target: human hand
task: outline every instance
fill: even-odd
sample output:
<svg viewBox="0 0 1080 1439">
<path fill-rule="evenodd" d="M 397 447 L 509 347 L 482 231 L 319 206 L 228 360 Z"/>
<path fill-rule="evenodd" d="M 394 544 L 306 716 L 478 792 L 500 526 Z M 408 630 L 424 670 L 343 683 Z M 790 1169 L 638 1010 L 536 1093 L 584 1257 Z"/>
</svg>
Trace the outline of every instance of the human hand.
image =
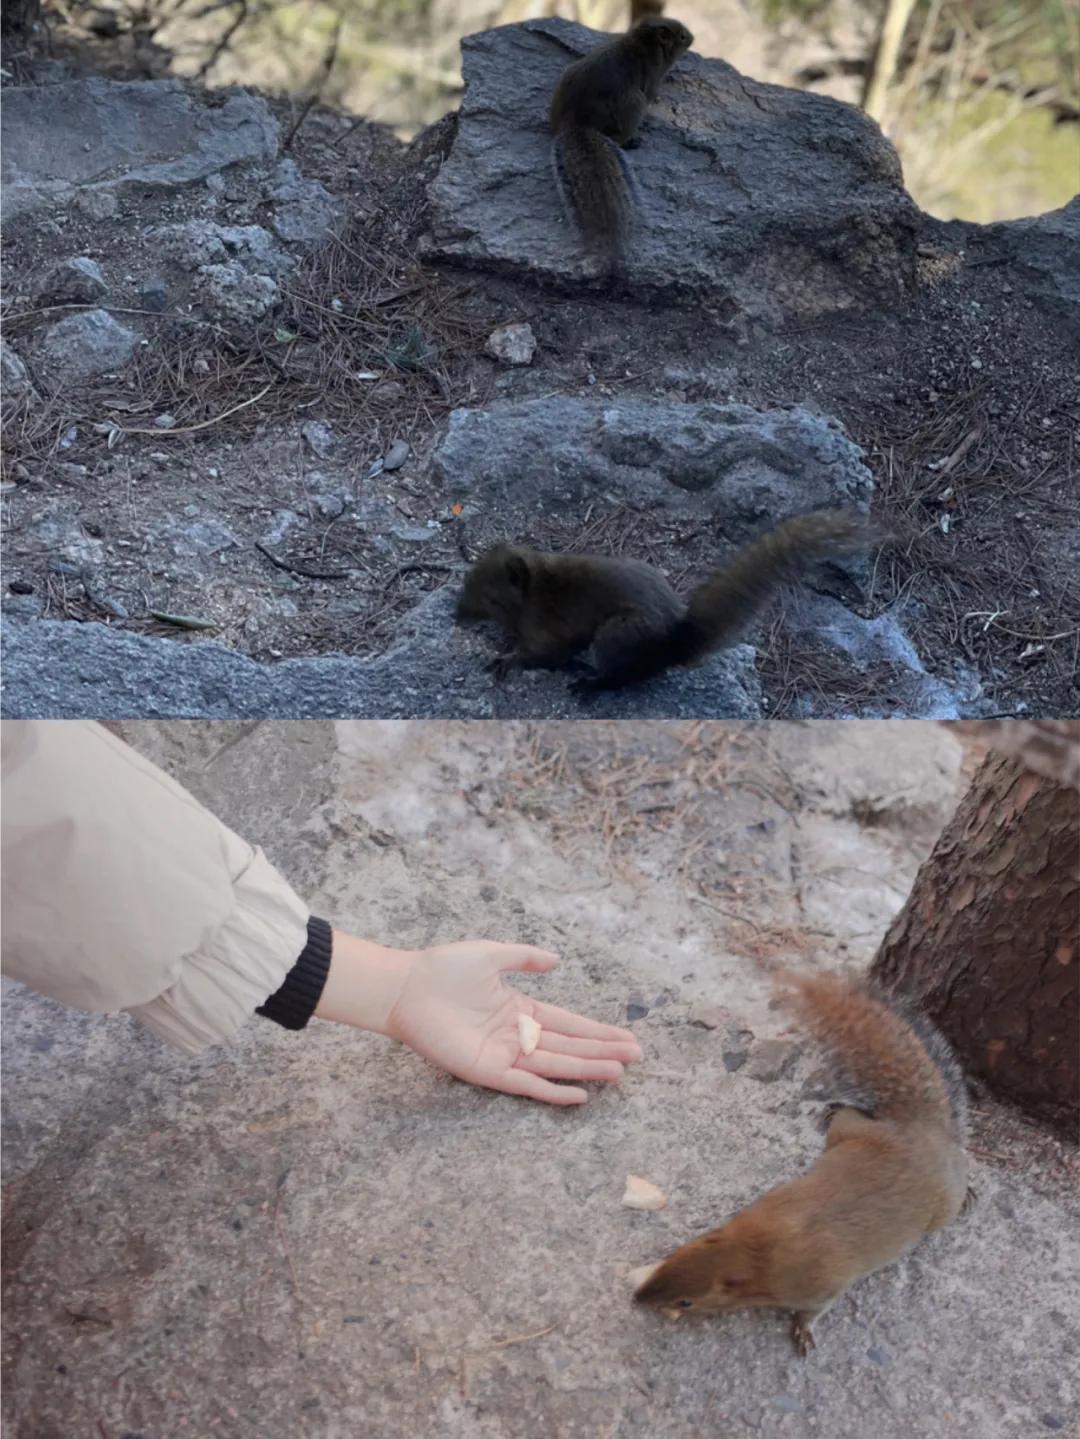
<svg viewBox="0 0 1080 1439">
<path fill-rule="evenodd" d="M 545 973 L 558 967 L 557 955 L 532 947 L 484 941 L 465 941 L 411 953 L 400 992 L 389 1013 L 384 1031 L 454 1076 L 474 1084 L 559 1105 L 586 1103 L 587 1090 L 554 1080 L 617 1081 L 624 1073 L 624 1064 L 641 1058 L 641 1050 L 631 1031 L 592 1020 L 517 992 L 502 978 L 506 971 Z M 542 1028 L 537 1048 L 527 1057 L 521 1050 L 518 1015 L 530 1015 Z"/>
</svg>

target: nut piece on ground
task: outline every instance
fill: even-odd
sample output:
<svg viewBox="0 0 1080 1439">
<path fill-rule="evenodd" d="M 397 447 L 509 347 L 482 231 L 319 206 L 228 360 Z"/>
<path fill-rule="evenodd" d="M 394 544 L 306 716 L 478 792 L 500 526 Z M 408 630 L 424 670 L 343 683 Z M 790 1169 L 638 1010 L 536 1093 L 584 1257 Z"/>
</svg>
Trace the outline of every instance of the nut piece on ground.
<svg viewBox="0 0 1080 1439">
<path fill-rule="evenodd" d="M 518 1018 L 519 1040 L 523 1054 L 527 1056 L 532 1054 L 538 1045 L 542 1030 L 540 1025 L 531 1016 L 524 1014 L 519 1014 Z"/>
<path fill-rule="evenodd" d="M 626 1187 L 621 1201 L 623 1205 L 639 1210 L 654 1211 L 662 1209 L 667 1203 L 667 1196 L 655 1185 L 639 1176 L 628 1175 L 626 1179 Z"/>
<path fill-rule="evenodd" d="M 642 1265 L 630 1270 L 626 1278 L 635 1292 L 642 1287 L 660 1266 L 660 1261 L 654 1263 Z"/>
</svg>

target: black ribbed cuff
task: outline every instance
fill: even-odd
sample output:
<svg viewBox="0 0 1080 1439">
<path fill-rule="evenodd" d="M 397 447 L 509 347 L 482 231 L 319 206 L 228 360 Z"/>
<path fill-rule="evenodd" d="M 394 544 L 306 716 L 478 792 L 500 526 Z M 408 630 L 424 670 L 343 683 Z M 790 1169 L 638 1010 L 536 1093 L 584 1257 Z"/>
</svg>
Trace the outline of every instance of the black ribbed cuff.
<svg viewBox="0 0 1080 1439">
<path fill-rule="evenodd" d="M 311 915 L 308 921 L 308 939 L 305 947 L 279 989 L 257 1008 L 256 1013 L 271 1020 L 288 1029 L 299 1030 L 305 1027 L 312 1016 L 324 989 L 329 970 L 332 952 L 332 927 L 324 920 Z"/>
</svg>

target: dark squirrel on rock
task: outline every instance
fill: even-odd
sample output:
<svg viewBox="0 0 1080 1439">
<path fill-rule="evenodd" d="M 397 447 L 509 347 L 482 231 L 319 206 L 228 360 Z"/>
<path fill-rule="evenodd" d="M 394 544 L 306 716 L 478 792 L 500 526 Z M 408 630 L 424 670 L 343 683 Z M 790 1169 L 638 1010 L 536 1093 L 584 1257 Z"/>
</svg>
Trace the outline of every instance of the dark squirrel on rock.
<svg viewBox="0 0 1080 1439">
<path fill-rule="evenodd" d="M 622 151 L 632 146 L 649 104 L 658 98 L 660 82 L 693 42 L 692 33 L 678 21 L 648 12 L 627 32 L 603 44 L 565 69 L 553 93 L 550 109 L 556 176 L 565 205 L 591 253 L 611 271 L 618 265 L 625 251 L 635 204 L 633 175 Z"/>
<path fill-rule="evenodd" d="M 494 663 L 500 677 L 516 667 L 568 668 L 583 652 L 591 650 L 595 673 L 574 683 L 581 690 L 615 688 L 651 679 L 674 666 L 691 665 L 735 641 L 745 626 L 784 582 L 796 577 L 807 564 L 864 548 L 877 538 L 869 523 L 856 512 L 825 510 L 786 520 L 748 545 L 682 600 L 661 572 L 644 562 L 621 558 L 548 554 L 525 547 L 498 545 L 481 556 L 468 571 L 456 611 L 459 622 L 495 620 L 515 639 L 515 650 Z"/>
</svg>

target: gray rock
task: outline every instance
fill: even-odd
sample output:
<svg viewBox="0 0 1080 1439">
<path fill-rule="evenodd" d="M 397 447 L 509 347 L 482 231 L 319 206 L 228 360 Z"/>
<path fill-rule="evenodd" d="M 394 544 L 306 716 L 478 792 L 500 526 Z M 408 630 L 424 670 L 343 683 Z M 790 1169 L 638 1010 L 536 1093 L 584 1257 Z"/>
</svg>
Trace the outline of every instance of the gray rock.
<svg viewBox="0 0 1080 1439">
<path fill-rule="evenodd" d="M 335 439 L 331 425 L 323 420 L 310 420 L 301 425 L 301 435 L 315 455 L 321 458 L 327 457 L 335 445 Z"/>
<path fill-rule="evenodd" d="M 858 712 L 861 718 L 909 718 L 943 720 L 962 718 L 975 712 L 981 692 L 977 676 L 972 672 L 953 683 L 928 674 L 913 644 L 901 626 L 902 612 L 890 611 L 870 620 L 859 617 L 833 598 L 803 590 L 796 597 L 787 612 L 787 622 L 794 631 L 813 635 L 815 640 L 843 654 L 859 671 L 880 673 L 882 666 L 887 666 L 893 678 L 886 696 L 888 705 L 873 713 L 862 706 Z M 813 699 L 807 695 L 800 704 L 801 718 L 814 718 Z"/>
<path fill-rule="evenodd" d="M 859 451 L 836 422 L 802 409 L 759 411 L 748 406 L 559 398 L 498 403 L 481 410 L 456 410 L 450 416 L 448 432 L 435 457 L 436 473 L 446 485 L 448 500 L 474 501 L 505 519 L 508 536 L 521 517 L 585 507 L 602 499 L 656 506 L 690 517 L 720 519 L 726 537 L 737 541 L 759 531 L 763 522 L 818 507 L 845 506 L 867 509 L 873 484 Z"/>
<path fill-rule="evenodd" d="M 284 509 L 275 512 L 270 525 L 260 537 L 261 543 L 270 546 L 275 546 L 281 543 L 290 531 L 303 523 L 302 516 L 295 511 Z"/>
<path fill-rule="evenodd" d="M 178 558 L 193 558 L 216 554 L 239 544 L 241 540 L 222 522 L 215 519 L 196 519 L 189 523 L 168 520 L 157 529 L 157 537 L 167 543 L 172 553 Z"/>
<path fill-rule="evenodd" d="M 642 200 L 624 277 L 635 295 L 699 299 L 767 322 L 815 318 L 901 295 L 913 284 L 917 211 L 903 187 L 897 154 L 875 124 L 856 108 L 819 95 L 754 82 L 722 61 L 688 55 L 664 82 L 630 159 Z M 449 155 L 430 186 L 431 224 L 426 250 L 433 258 L 506 271 L 549 282 L 580 281 L 591 273 L 574 230 L 562 218 L 551 170 L 551 137 L 545 120 L 551 92 L 565 64 L 607 38 L 562 20 L 539 20 L 469 35 L 462 43 L 465 90 Z"/>
<path fill-rule="evenodd" d="M 334 655 L 262 665 L 210 641 L 179 643 L 122 632 L 97 624 L 15 620 L 3 631 L 3 713 L 13 717 L 189 717 L 362 718 L 457 717 L 465 719 L 580 718 L 584 708 L 566 687 L 565 678 L 526 676 L 516 685 L 496 686 L 484 667 L 489 652 L 453 625 L 454 594 L 447 588 L 430 594 L 405 617 L 401 636 L 389 653 L 371 660 Z M 751 651 L 742 645 L 718 657 L 708 667 L 640 690 L 598 696 L 584 713 L 599 718 L 757 717 L 761 710 Z"/>
<path fill-rule="evenodd" d="M 194 293 L 197 304 L 206 318 L 228 325 L 248 326 L 262 319 L 281 303 L 281 292 L 275 280 L 268 275 L 249 273 L 238 261 L 225 264 L 206 265 L 200 270 Z"/>
<path fill-rule="evenodd" d="M 391 532 L 394 538 L 407 543 L 428 543 L 437 538 L 440 533 L 438 525 L 434 523 L 428 524 L 418 524 L 396 523 L 391 528 Z"/>
<path fill-rule="evenodd" d="M 137 343 L 135 334 L 115 320 L 106 310 L 98 309 L 69 315 L 48 329 L 41 343 L 42 352 L 48 367 L 50 380 L 58 384 L 79 383 L 123 367 L 134 353 Z"/>
<path fill-rule="evenodd" d="M 309 244 L 323 240 L 342 212 L 342 204 L 320 182 L 304 178 L 293 160 L 287 158 L 279 162 L 270 192 L 276 205 L 270 222 L 274 231 L 286 243 Z"/>
<path fill-rule="evenodd" d="M 44 607 L 41 597 L 35 594 L 12 593 L 4 596 L 0 602 L 0 608 L 4 614 L 10 617 L 22 619 L 34 619 L 40 616 Z"/>
<path fill-rule="evenodd" d="M 526 323 L 511 323 L 499 327 L 490 334 L 485 344 L 486 351 L 496 359 L 515 366 L 521 366 L 530 364 L 535 354 L 536 346 L 535 336 L 530 325 Z"/>
<path fill-rule="evenodd" d="M 47 305 L 75 303 L 92 303 L 106 294 L 107 286 L 104 274 L 99 264 L 88 257 L 82 256 L 64 261 L 53 267 L 44 278 L 37 295 L 38 304 Z"/>
<path fill-rule="evenodd" d="M 747 1076 L 764 1083 L 771 1083 L 783 1078 L 793 1067 L 799 1056 L 800 1048 L 797 1044 L 779 1039 L 771 1039 L 760 1042 L 754 1049 L 746 1068 Z"/>
<path fill-rule="evenodd" d="M 1019 290 L 1047 309 L 1056 320 L 1061 320 L 1080 332 L 1080 198 L 1079 194 L 1062 208 L 1037 217 L 992 225 L 964 227 L 976 261 L 983 257 L 994 260 L 999 257 L 1010 262 L 1009 276 Z"/>
<path fill-rule="evenodd" d="M 77 192 L 74 198 L 75 207 L 90 218 L 100 222 L 115 218 L 120 210 L 120 201 L 115 191 L 110 189 L 84 189 Z"/>
<path fill-rule="evenodd" d="M 116 81 L 92 75 L 55 84 L 10 86 L 4 97 L 3 219 L 65 204 L 78 196 L 81 208 L 110 201 L 92 201 L 91 196 L 114 195 L 128 186 L 159 188 L 189 184 L 231 165 L 271 160 L 277 152 L 279 128 L 265 99 L 243 91 L 200 92 L 180 80 Z"/>
<path fill-rule="evenodd" d="M 103 542 L 86 534 L 76 514 L 58 505 L 46 513 L 36 517 L 25 526 L 25 534 L 34 549 L 49 553 L 51 569 L 70 578 L 79 577 L 84 569 L 100 564 L 104 551 Z"/>
<path fill-rule="evenodd" d="M 246 273 L 277 277 L 288 272 L 294 263 L 291 257 L 276 245 L 272 235 L 263 227 L 255 225 L 240 226 L 220 224 L 205 220 L 195 220 L 184 223 L 158 227 L 151 231 L 151 237 L 160 243 L 165 256 L 182 269 L 188 271 L 203 271 L 205 267 L 226 264 L 239 266 Z"/>
<path fill-rule="evenodd" d="M 401 439 L 393 442 L 382 458 L 382 468 L 386 471 L 393 471 L 402 467 L 408 459 L 410 452 L 409 444 Z"/>
<path fill-rule="evenodd" d="M 691 1005 L 688 1016 L 688 1024 L 714 1031 L 730 1021 L 730 1012 L 719 1005 L 705 1001 L 698 1001 Z"/>
<path fill-rule="evenodd" d="M 152 277 L 142 284 L 140 292 L 140 303 L 143 308 L 159 313 L 164 311 L 167 307 L 168 291 L 165 280 L 159 277 Z"/>
<path fill-rule="evenodd" d="M 21 358 L 6 340 L 0 339 L 0 393 L 5 407 L 29 397 L 33 394 L 33 389 L 27 369 Z"/>
</svg>

